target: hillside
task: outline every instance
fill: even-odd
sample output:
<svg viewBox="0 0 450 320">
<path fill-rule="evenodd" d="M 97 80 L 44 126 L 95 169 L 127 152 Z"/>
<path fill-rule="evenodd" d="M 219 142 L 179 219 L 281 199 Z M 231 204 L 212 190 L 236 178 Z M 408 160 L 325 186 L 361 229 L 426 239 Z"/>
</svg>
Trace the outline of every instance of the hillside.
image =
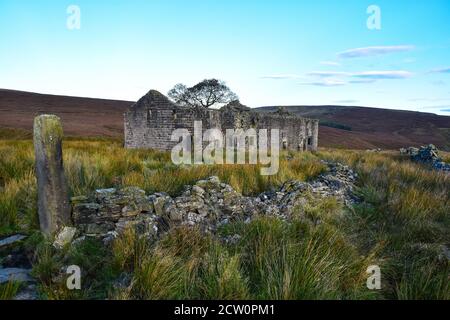
<svg viewBox="0 0 450 320">
<path fill-rule="evenodd" d="M 31 131 L 33 124 L 33 120 L 36 115 L 46 113 L 57 114 L 62 120 L 66 135 L 75 136 L 102 136 L 113 137 L 122 136 L 123 132 L 123 112 L 134 102 L 100 99 L 52 95 L 0 89 L 0 128 L 22 129 L 27 131 Z"/>
<path fill-rule="evenodd" d="M 409 111 L 373 108 L 345 106 L 286 106 L 285 109 L 301 116 L 320 119 L 321 125 L 319 132 L 319 139 L 321 146 L 355 148 L 372 148 L 376 147 L 390 149 L 410 145 L 420 145 L 432 143 L 445 150 L 450 150 L 450 117 L 427 113 Z M 257 109 L 261 112 L 269 112 L 274 111 L 279 107 L 263 107 Z"/>
<path fill-rule="evenodd" d="M 359 107 L 335 106 L 289 106 L 285 109 L 303 116 L 320 119 L 322 124 L 319 133 L 319 146 L 324 147 L 337 147 L 357 149 L 379 148 L 388 149 L 395 149 L 404 146 L 432 143 L 443 149 L 450 150 L 450 117 L 426 113 Z M 87 98 L 52 95 L 0 89 L 0 136 L 5 137 L 13 131 L 25 132 L 27 137 L 31 131 L 34 117 L 39 114 L 46 113 L 56 114 L 61 117 L 66 135 L 89 137 L 93 136 L 122 137 L 123 131 L 123 112 L 134 102 L 113 100 Z M 277 107 L 264 107 L 256 109 L 261 112 L 273 111 Z"/>
</svg>

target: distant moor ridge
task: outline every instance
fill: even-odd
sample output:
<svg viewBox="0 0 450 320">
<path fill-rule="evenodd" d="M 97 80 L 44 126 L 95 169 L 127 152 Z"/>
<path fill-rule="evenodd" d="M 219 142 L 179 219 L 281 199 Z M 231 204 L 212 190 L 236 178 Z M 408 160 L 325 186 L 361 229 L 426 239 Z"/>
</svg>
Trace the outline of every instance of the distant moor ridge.
<svg viewBox="0 0 450 320">
<path fill-rule="evenodd" d="M 426 113 L 384 109 L 344 106 L 285 106 L 284 109 L 301 117 L 320 120 L 318 137 L 319 147 L 333 147 L 359 149 L 381 148 L 386 149 L 398 149 L 405 146 L 418 146 L 432 143 L 442 150 L 450 150 L 450 117 Z M 0 138 L 30 138 L 34 117 L 39 114 L 47 113 L 56 114 L 62 119 L 65 133 L 70 136 L 77 137 L 109 137 L 121 139 L 124 135 L 124 114 L 135 102 L 40 94 L 20 91 L 0 89 Z M 279 106 L 252 109 L 258 112 L 272 112 L 277 111 Z"/>
</svg>

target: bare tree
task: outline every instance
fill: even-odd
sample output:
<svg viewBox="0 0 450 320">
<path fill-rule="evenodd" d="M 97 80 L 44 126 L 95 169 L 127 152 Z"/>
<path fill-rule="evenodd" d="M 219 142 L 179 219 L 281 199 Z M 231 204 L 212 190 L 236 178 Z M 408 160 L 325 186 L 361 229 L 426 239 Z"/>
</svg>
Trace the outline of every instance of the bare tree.
<svg viewBox="0 0 450 320">
<path fill-rule="evenodd" d="M 201 107 L 208 108 L 217 104 L 224 104 L 238 99 L 237 95 L 230 90 L 223 81 L 215 79 L 206 79 L 192 87 L 189 88 L 182 84 L 177 84 L 168 92 L 168 96 L 178 104 L 191 107 Z"/>
</svg>

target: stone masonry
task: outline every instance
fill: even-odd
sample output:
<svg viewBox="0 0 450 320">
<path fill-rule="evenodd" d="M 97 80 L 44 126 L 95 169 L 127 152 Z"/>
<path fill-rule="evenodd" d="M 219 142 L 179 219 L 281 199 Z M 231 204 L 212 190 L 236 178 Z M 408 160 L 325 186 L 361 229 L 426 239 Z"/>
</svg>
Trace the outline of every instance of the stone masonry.
<svg viewBox="0 0 450 320">
<path fill-rule="evenodd" d="M 267 129 L 269 133 L 271 129 L 280 129 L 280 148 L 292 150 L 307 151 L 317 150 L 318 144 L 318 120 L 306 119 L 281 109 L 276 112 L 265 114 L 255 112 L 236 101 L 232 102 L 218 110 L 214 109 L 184 107 L 171 102 L 167 97 L 155 90 L 151 90 L 136 103 L 129 108 L 124 117 L 125 148 L 144 148 L 170 151 L 178 142 L 171 141 L 171 135 L 174 129 L 188 129 L 192 135 L 194 131 L 194 121 L 202 121 L 203 131 L 212 128 L 220 129 L 225 134 L 225 129 Z"/>
<path fill-rule="evenodd" d="M 225 225 L 233 221 L 241 221 L 248 222 L 260 216 L 272 216 L 287 221 L 294 217 L 305 217 L 304 210 L 307 204 L 313 205 L 315 200 L 325 198 L 334 197 L 341 205 L 350 206 L 361 201 L 353 192 L 358 174 L 347 166 L 337 163 L 323 162 L 329 169 L 313 181 L 305 182 L 294 180 L 286 181 L 281 187 L 253 196 L 244 196 L 235 190 L 229 185 L 220 181 L 218 177 L 213 176 L 206 179 L 197 181 L 194 185 L 187 185 L 182 193 L 176 197 L 172 197 L 168 194 L 161 192 L 148 195 L 142 190 L 136 187 L 127 187 L 120 189 L 100 189 L 89 195 L 72 198 L 73 212 L 72 217 L 75 225 L 83 237 L 97 237 L 102 238 L 104 242 L 108 243 L 128 228 L 133 228 L 139 234 L 151 239 L 156 239 L 172 227 L 183 225 L 188 226 L 196 226 L 205 232 L 215 234 L 219 226 Z"/>
</svg>

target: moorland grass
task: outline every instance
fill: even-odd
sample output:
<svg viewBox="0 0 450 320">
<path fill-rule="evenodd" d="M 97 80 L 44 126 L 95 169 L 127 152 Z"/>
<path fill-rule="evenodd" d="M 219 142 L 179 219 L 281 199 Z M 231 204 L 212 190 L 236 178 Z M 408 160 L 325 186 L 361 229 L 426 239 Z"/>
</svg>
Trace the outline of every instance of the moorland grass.
<svg viewBox="0 0 450 320">
<path fill-rule="evenodd" d="M 177 196 L 185 185 L 215 174 L 244 194 L 251 195 L 276 187 L 288 179 L 311 180 L 326 169 L 321 159 L 346 163 L 358 171 L 357 193 L 363 201 L 349 209 L 344 207 L 333 198 L 318 199 L 310 196 L 291 223 L 262 217 L 248 224 L 234 223 L 219 230 L 222 235 L 240 235 L 240 241 L 234 244 L 225 244 L 210 236 L 205 236 L 196 230 L 175 229 L 155 243 L 145 242 L 130 231 L 118 238 L 110 250 L 94 240 L 57 251 L 45 240 L 34 241 L 29 247 L 34 253 L 34 275 L 39 278 L 41 298 L 51 299 L 102 298 L 129 299 L 248 299 L 450 299 L 449 261 L 445 253 L 450 245 L 450 177 L 390 152 L 377 153 L 345 150 L 322 150 L 314 154 L 302 153 L 283 154 L 278 175 L 267 177 L 259 175 L 259 167 L 254 165 L 200 166 L 177 167 L 171 164 L 170 154 L 156 151 L 123 149 L 119 141 L 96 140 L 64 141 L 64 162 L 71 195 L 85 195 L 97 188 L 131 186 L 143 187 L 147 192 L 164 191 Z M 0 141 L 0 236 L 19 231 L 33 233 L 37 229 L 36 190 L 32 141 Z M 53 280 L 62 266 L 77 263 L 86 273 L 82 291 L 70 292 Z M 380 265 L 382 273 L 382 289 L 377 292 L 366 289 L 367 267 L 374 264 Z M 121 284 L 113 283 L 113 279 L 124 279 Z"/>
<path fill-rule="evenodd" d="M 319 156 L 330 160 L 346 162 L 359 172 L 359 193 L 363 201 L 346 215 L 344 224 L 363 250 L 370 250 L 378 246 L 380 249 L 377 255 L 381 262 L 380 267 L 384 270 L 385 280 L 384 294 L 386 298 L 401 299 L 450 299 L 450 286 L 449 282 L 450 270 L 449 258 L 446 254 L 450 241 L 450 176 L 442 172 L 432 171 L 426 166 L 412 163 L 407 159 L 391 153 L 373 154 L 362 152 L 336 152 L 322 151 Z"/>
<path fill-rule="evenodd" d="M 201 179 L 216 175 L 223 181 L 230 184 L 238 191 L 246 195 L 255 194 L 280 185 L 288 179 L 306 180 L 316 176 L 325 170 L 325 166 L 319 162 L 316 156 L 309 154 L 298 154 L 291 160 L 281 159 L 279 174 L 272 176 L 260 176 L 260 165 L 206 165 L 176 166 L 172 164 L 169 153 L 145 150 L 125 150 L 118 141 L 93 141 L 89 140 L 75 141 L 64 141 L 64 165 L 71 196 L 87 195 L 96 189 L 127 186 L 137 186 L 149 193 L 156 192 L 166 192 L 172 195 L 177 195 L 181 193 L 185 185 L 192 184 Z M 36 226 L 36 184 L 34 172 L 34 158 L 32 141 L 2 140 L 0 146 L 0 235 L 27 228 L 32 228 Z"/>
<path fill-rule="evenodd" d="M 0 284 L 0 300 L 10 300 L 14 298 L 18 292 L 18 291 L 20 287 L 20 282 L 10 281 L 3 284 Z"/>
</svg>

